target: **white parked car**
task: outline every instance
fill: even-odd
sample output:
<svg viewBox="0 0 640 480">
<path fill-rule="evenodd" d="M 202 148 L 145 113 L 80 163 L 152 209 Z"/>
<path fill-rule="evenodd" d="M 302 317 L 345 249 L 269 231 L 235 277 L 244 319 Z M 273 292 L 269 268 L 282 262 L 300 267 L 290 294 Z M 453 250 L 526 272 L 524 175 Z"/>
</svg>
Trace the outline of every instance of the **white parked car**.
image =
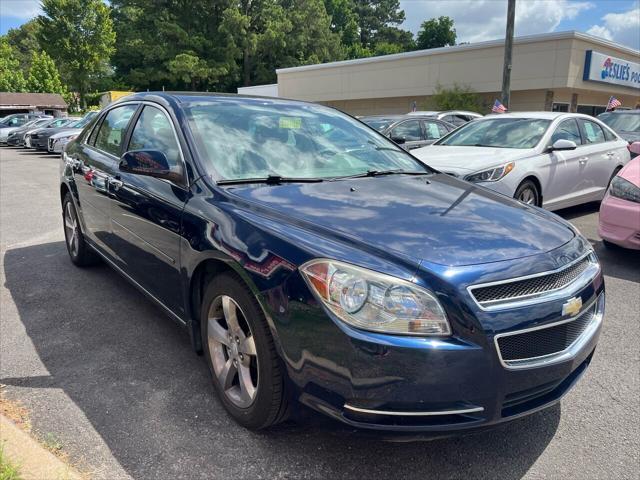
<svg viewBox="0 0 640 480">
<path fill-rule="evenodd" d="M 515 198 L 525 203 L 544 207 L 550 211 L 602 199 L 612 178 L 630 159 L 626 141 L 597 119 L 583 114 L 547 112 L 524 112 L 488 116 L 465 125 L 429 146 L 412 150 L 412 154 L 433 168 Z"/>
</svg>

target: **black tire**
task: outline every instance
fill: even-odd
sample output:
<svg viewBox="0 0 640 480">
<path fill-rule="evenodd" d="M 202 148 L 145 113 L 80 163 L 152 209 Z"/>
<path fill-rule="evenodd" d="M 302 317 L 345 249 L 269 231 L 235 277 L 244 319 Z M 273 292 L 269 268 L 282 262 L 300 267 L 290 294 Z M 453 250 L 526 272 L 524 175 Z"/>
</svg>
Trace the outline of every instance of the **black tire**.
<svg viewBox="0 0 640 480">
<path fill-rule="evenodd" d="M 514 195 L 514 198 L 524 203 L 535 206 L 540 207 L 541 205 L 541 196 L 537 186 L 533 181 L 529 180 L 524 180 L 518 187 Z"/>
<path fill-rule="evenodd" d="M 65 243 L 70 259 L 76 266 L 81 267 L 90 266 L 100 262 L 100 260 L 96 253 L 87 245 L 82 233 L 76 209 L 70 193 L 68 193 L 64 196 L 62 214 L 63 220 L 63 228 L 65 236 Z M 74 222 L 69 222 L 70 217 Z"/>
<path fill-rule="evenodd" d="M 289 400 L 286 395 L 283 368 L 264 314 L 253 294 L 249 289 L 234 273 L 226 272 L 211 279 L 205 289 L 200 315 L 202 342 L 205 358 L 209 366 L 215 391 L 228 413 L 241 425 L 250 429 L 263 429 L 284 421 L 288 415 Z M 254 362 L 246 367 L 252 367 L 252 382 L 255 374 L 255 385 L 254 396 L 248 405 L 238 405 L 243 401 L 232 396 L 232 391 L 240 392 L 240 365 L 236 367 L 232 382 L 227 382 L 230 387 L 225 389 L 216 372 L 216 367 L 221 373 L 220 362 L 239 361 L 239 347 L 226 346 L 217 341 L 214 333 L 209 339 L 209 313 L 218 323 L 214 328 L 222 324 L 226 325 L 227 330 L 220 330 L 228 333 L 233 331 L 231 323 L 227 324 L 226 319 L 220 317 L 219 302 L 226 297 L 232 299 L 238 309 L 237 322 L 244 331 L 245 339 L 252 337 L 255 348 L 255 356 L 245 354 L 244 361 Z"/>
</svg>

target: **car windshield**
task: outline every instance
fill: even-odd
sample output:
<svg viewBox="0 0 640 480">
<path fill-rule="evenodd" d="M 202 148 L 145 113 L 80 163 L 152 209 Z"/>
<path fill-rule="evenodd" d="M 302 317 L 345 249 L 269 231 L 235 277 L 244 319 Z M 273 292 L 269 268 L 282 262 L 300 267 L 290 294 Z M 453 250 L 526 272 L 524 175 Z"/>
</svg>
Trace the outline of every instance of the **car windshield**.
<svg viewBox="0 0 640 480">
<path fill-rule="evenodd" d="M 551 121 L 543 119 L 513 118 L 496 118 L 471 122 L 462 126 L 436 143 L 437 145 L 458 146 L 473 146 L 520 149 L 532 148 L 536 146 L 550 125 Z"/>
<path fill-rule="evenodd" d="M 359 119 L 364 123 L 377 130 L 378 131 L 383 131 L 389 126 L 397 120 L 396 118 L 386 118 L 366 117 Z"/>
<path fill-rule="evenodd" d="M 640 114 L 634 113 L 605 113 L 598 116 L 599 120 L 606 124 L 615 131 L 634 132 L 640 132 Z"/>
<path fill-rule="evenodd" d="M 282 104 L 242 100 L 221 99 L 203 102 L 192 102 L 184 108 L 202 158 L 206 159 L 206 168 L 222 180 L 261 179 L 274 176 L 292 179 L 325 179 L 365 174 L 373 172 L 396 172 L 429 173 L 428 169 L 400 148 L 358 121 L 336 110 L 316 105 Z"/>
<path fill-rule="evenodd" d="M 79 128 L 84 128 L 97 114 L 97 112 L 90 112 L 81 119 L 79 120 L 75 123 L 67 125 L 68 127 Z"/>
</svg>

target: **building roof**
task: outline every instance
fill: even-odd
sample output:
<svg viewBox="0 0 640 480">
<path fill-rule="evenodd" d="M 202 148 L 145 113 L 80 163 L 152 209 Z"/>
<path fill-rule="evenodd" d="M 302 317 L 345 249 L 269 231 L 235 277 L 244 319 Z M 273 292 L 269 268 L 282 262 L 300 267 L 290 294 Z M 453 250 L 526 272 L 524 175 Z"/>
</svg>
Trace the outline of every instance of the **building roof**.
<svg viewBox="0 0 640 480">
<path fill-rule="evenodd" d="M 27 93 L 5 92 L 0 92 L 0 108 L 5 108 L 9 107 L 16 108 L 23 108 L 32 107 L 62 109 L 66 109 L 68 105 L 60 94 L 42 93 Z"/>
<path fill-rule="evenodd" d="M 372 57 L 310 65 L 277 69 L 276 74 L 300 72 L 327 68 L 387 61 L 416 57 L 421 57 L 487 48 L 504 46 L 504 39 L 488 41 L 422 50 Z M 609 48 L 613 48 L 631 55 L 640 56 L 640 51 L 616 43 L 599 37 L 576 31 L 566 31 L 515 37 L 514 44 L 522 44 L 554 40 L 574 39 L 583 40 Z"/>
</svg>

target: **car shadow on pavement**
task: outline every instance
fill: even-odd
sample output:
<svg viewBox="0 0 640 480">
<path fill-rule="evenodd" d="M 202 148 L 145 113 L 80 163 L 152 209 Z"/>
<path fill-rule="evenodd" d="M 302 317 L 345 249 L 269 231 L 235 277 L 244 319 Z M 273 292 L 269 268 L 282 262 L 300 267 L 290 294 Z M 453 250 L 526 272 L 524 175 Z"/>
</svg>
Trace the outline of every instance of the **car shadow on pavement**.
<svg viewBox="0 0 640 480">
<path fill-rule="evenodd" d="M 187 333 L 110 268 L 103 266 L 79 270 L 69 262 L 63 241 L 7 250 L 4 259 L 6 285 L 17 308 L 16 329 L 21 322 L 49 376 L 13 377 L 11 362 L 4 360 L 2 383 L 11 391 L 42 397 L 41 388 L 61 389 L 83 413 L 125 471 L 135 478 L 377 478 L 473 478 L 520 479 L 531 467 L 554 437 L 561 415 L 560 405 L 482 433 L 422 442 L 407 442 L 359 432 L 313 413 L 261 433 L 248 432 L 233 422 L 214 396 L 205 362 L 192 351 Z M 97 446 L 80 443 L 70 449 L 77 457 Z M 84 419 L 66 420 L 75 430 Z"/>
</svg>

